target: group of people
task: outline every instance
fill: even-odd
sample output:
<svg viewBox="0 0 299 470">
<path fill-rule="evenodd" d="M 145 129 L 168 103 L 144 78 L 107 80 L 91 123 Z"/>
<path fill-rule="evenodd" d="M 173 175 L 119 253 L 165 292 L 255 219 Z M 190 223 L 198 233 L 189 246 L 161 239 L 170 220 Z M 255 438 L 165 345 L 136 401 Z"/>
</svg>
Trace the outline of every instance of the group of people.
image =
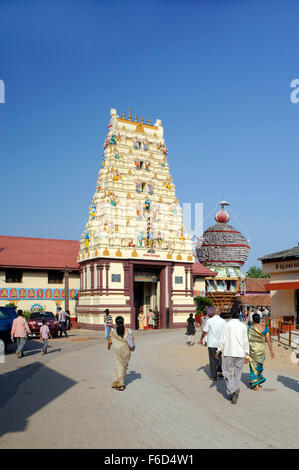
<svg viewBox="0 0 299 470">
<path fill-rule="evenodd" d="M 158 312 L 155 312 L 151 309 L 149 309 L 148 320 L 148 327 L 149 329 L 153 329 L 157 328 L 158 320 Z M 139 330 L 144 330 L 146 319 L 143 309 L 143 307 L 141 307 L 139 311 L 138 318 L 138 326 Z"/>
<path fill-rule="evenodd" d="M 252 323 L 252 318 L 253 314 L 258 314 L 260 317 L 262 322 L 269 326 L 270 321 L 270 310 L 266 307 L 258 307 L 254 308 L 250 308 L 247 312 L 243 309 L 241 309 L 239 316 L 239 320 L 248 323 Z"/>
<path fill-rule="evenodd" d="M 258 391 L 265 380 L 263 372 L 266 350 L 266 343 L 270 351 L 271 358 L 274 359 L 274 355 L 268 327 L 261 323 L 262 316 L 255 311 L 249 319 L 248 325 L 241 321 L 237 312 L 233 312 L 230 318 L 224 319 L 219 310 L 212 307 L 207 307 L 207 311 L 201 316 L 199 324 L 195 319 L 191 313 L 188 319 L 186 334 L 188 338 L 187 344 L 190 346 L 194 345 L 194 338 L 197 326 L 203 331 L 199 343 L 202 345 L 207 345 L 209 354 L 210 378 L 213 381 L 224 378 L 227 384 L 227 389 L 230 399 L 233 404 L 237 403 L 240 391 L 240 384 L 242 372 L 244 364 L 249 364 L 250 370 L 250 385 L 252 390 Z"/>
<path fill-rule="evenodd" d="M 11 331 L 11 340 L 13 343 L 16 339 L 17 345 L 16 354 L 17 358 L 24 357 L 24 349 L 26 344 L 27 338 L 31 333 L 30 328 L 24 316 L 23 312 L 20 308 L 17 312 L 18 317 L 13 320 Z M 68 337 L 67 331 L 67 323 L 70 319 L 70 315 L 69 311 L 63 311 L 61 307 L 58 307 L 57 315 L 57 319 L 59 323 L 60 337 L 61 337 L 63 332 L 66 337 Z M 42 320 L 42 325 L 40 329 L 40 339 L 43 343 L 42 352 L 43 355 L 47 354 L 48 346 L 48 341 L 52 338 L 48 324 L 47 320 Z"/>
<path fill-rule="evenodd" d="M 209 354 L 210 374 L 210 379 L 214 381 L 222 378 L 226 380 L 228 393 L 232 403 L 237 403 L 240 391 L 240 382 L 244 364 L 249 363 L 250 371 L 250 387 L 256 391 L 260 389 L 262 383 L 266 380 L 263 375 L 263 370 L 267 344 L 270 351 L 271 358 L 274 359 L 274 355 L 271 342 L 269 329 L 266 325 L 261 323 L 262 316 L 255 311 L 249 319 L 248 326 L 240 320 L 239 313 L 233 312 L 230 319 L 225 320 L 218 310 L 213 307 L 207 307 L 206 312 L 201 316 L 199 324 L 191 313 L 187 321 L 187 332 L 189 346 L 193 346 L 197 326 L 201 328 L 202 334 L 199 344 L 207 346 Z M 122 391 L 126 389 L 125 380 L 131 353 L 135 348 L 134 338 L 131 329 L 124 327 L 124 317 L 118 315 L 115 320 L 116 328 L 113 330 L 113 320 L 108 308 L 106 309 L 104 322 L 105 328 L 105 336 L 109 349 L 113 348 L 114 366 L 114 378 L 112 388 Z M 27 337 L 31 332 L 22 310 L 18 310 L 18 317 L 13 321 L 11 333 L 12 342 L 16 338 L 18 345 L 16 354 L 19 359 L 24 356 L 24 349 Z M 40 329 L 40 338 L 43 343 L 42 354 L 47 354 L 48 340 L 52 338 L 46 319 Z M 58 318 L 60 325 L 60 337 L 63 331 L 67 337 L 66 323 L 69 313 L 63 311 L 59 306 L 58 311 Z"/>
</svg>

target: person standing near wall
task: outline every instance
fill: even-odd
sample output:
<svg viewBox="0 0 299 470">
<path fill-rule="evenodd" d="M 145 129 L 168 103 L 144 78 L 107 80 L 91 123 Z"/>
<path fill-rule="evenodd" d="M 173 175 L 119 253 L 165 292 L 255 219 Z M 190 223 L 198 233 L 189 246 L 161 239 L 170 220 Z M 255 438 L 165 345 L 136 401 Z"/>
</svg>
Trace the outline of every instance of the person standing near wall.
<svg viewBox="0 0 299 470">
<path fill-rule="evenodd" d="M 144 331 L 144 326 L 145 316 L 143 312 L 143 307 L 140 307 L 138 318 L 139 331 L 140 330 Z"/>
<path fill-rule="evenodd" d="M 16 352 L 16 356 L 19 358 L 24 357 L 24 355 L 23 351 L 26 343 L 27 338 L 27 334 L 31 333 L 29 326 L 26 320 L 23 315 L 23 311 L 22 310 L 18 310 L 17 312 L 18 316 L 13 322 L 11 332 L 11 336 L 12 342 L 14 338 L 16 338 L 18 346 Z"/>
<path fill-rule="evenodd" d="M 153 309 L 149 309 L 149 322 L 148 320 L 149 327 L 150 329 L 154 329 L 155 325 L 155 315 L 153 311 L 151 310 Z"/>
<path fill-rule="evenodd" d="M 113 326 L 113 320 L 111 315 L 109 309 L 106 309 L 105 312 L 104 327 L 105 325 L 105 337 L 107 341 L 110 337 L 111 330 Z"/>
</svg>

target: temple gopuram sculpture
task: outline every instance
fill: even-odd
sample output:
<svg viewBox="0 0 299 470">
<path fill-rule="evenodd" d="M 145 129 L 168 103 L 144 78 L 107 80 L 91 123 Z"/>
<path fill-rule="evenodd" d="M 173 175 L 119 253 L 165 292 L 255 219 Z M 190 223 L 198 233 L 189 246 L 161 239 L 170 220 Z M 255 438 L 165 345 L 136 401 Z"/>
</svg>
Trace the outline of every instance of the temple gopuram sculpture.
<svg viewBox="0 0 299 470">
<path fill-rule="evenodd" d="M 104 310 L 108 307 L 113 315 L 120 314 L 124 316 L 126 324 L 134 329 L 138 326 L 137 318 L 141 307 L 146 318 L 150 309 L 159 313 L 159 327 L 183 326 L 189 313 L 194 313 L 192 267 L 194 261 L 191 238 L 184 230 L 182 209 L 177 200 L 167 161 L 169 157 L 164 138 L 164 131 L 160 120 L 156 120 L 155 124 L 140 122 L 132 120 L 130 113 L 128 118 L 118 116 L 116 109 L 111 109 L 107 135 L 105 137 L 103 160 L 95 180 L 97 182 L 87 222 L 81 238 L 80 249 L 78 256 L 81 274 L 81 284 L 77 312 L 78 323 L 96 328 L 103 328 Z"/>
</svg>

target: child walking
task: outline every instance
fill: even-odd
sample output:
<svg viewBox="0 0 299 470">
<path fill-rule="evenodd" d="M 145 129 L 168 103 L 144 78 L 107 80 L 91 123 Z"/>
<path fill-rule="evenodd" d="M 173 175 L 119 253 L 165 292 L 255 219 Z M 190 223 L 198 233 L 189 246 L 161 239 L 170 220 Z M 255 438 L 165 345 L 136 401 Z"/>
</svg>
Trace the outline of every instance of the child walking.
<svg viewBox="0 0 299 470">
<path fill-rule="evenodd" d="M 47 324 L 47 320 L 43 320 L 43 325 L 40 329 L 40 338 L 43 342 L 42 355 L 43 355 L 47 354 L 48 342 L 49 338 L 52 339 L 52 337 L 50 333 L 50 330 Z"/>
</svg>

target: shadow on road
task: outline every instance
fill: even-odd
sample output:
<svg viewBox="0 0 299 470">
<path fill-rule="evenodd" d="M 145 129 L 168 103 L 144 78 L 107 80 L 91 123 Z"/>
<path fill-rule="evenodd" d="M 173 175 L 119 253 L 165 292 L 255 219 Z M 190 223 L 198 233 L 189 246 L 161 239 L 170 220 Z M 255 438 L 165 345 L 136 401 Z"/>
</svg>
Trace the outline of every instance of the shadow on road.
<svg viewBox="0 0 299 470">
<path fill-rule="evenodd" d="M 286 387 L 289 388 L 294 391 L 299 392 L 299 381 L 291 378 L 280 375 L 277 376 L 277 381 L 281 383 Z"/>
<path fill-rule="evenodd" d="M 197 372 L 204 371 L 208 377 L 210 377 L 210 368 L 208 364 L 204 366 L 202 366 L 196 370 L 199 371 Z"/>
<path fill-rule="evenodd" d="M 250 375 L 249 373 L 245 373 L 243 372 L 241 377 L 241 381 L 245 386 L 246 384 L 247 388 L 251 389 L 250 382 Z"/>
<path fill-rule="evenodd" d="M 24 350 L 24 354 L 28 355 L 26 353 L 26 352 L 31 351 L 31 354 L 33 354 L 33 352 L 40 352 L 42 348 L 42 343 L 39 341 L 31 340 L 27 340 L 25 346 Z M 7 352 L 10 353 L 15 353 L 15 352 L 17 348 L 17 342 L 10 344 Z"/>
<path fill-rule="evenodd" d="M 131 383 L 136 380 L 141 379 L 141 374 L 136 372 L 137 371 L 130 371 L 126 376 L 125 380 L 125 384 L 127 385 Z"/>
<path fill-rule="evenodd" d="M 6 433 L 13 432 L 20 432 L 25 430 L 28 417 L 32 415 L 62 394 L 77 383 L 77 382 L 53 370 L 38 362 L 35 362 L 26 366 L 4 374 L 0 375 L 0 388 L 1 392 L 0 401 L 0 436 Z M 18 402 L 12 397 L 18 393 Z M 12 399 L 12 403 L 8 403 Z"/>
<path fill-rule="evenodd" d="M 228 395 L 226 391 L 226 382 L 224 378 L 220 379 L 216 380 L 218 381 L 212 381 L 210 387 L 211 388 L 216 387 L 218 392 L 224 396 L 226 399 Z M 249 389 L 250 387 L 249 383 L 250 379 L 250 374 L 248 373 L 242 373 L 241 382 L 245 384 Z M 203 371 L 204 371 L 207 376 L 210 377 L 210 368 L 209 364 L 206 365 L 201 367 L 197 369 L 198 372 Z M 298 386 L 299 388 L 299 383 Z"/>
<path fill-rule="evenodd" d="M 216 387 L 217 391 L 226 398 L 227 398 L 226 389 L 226 384 L 224 379 L 223 378 L 219 378 L 219 379 L 215 381 L 211 381 L 210 387 L 208 388 L 212 388 Z M 210 368 L 209 364 L 206 365 L 201 367 L 197 369 L 198 372 L 203 371 L 204 371 L 206 375 L 210 378 Z"/>
<path fill-rule="evenodd" d="M 36 354 L 40 354 L 43 346 L 43 342 L 36 340 L 27 340 L 25 346 L 24 351 L 24 355 L 27 356 L 31 356 Z M 15 343 L 11 343 L 13 344 L 10 344 L 6 353 L 7 354 L 11 354 L 15 353 L 17 349 L 17 344 Z M 61 348 L 59 348 L 53 349 L 53 341 L 48 347 L 48 354 L 51 353 L 61 351 Z"/>
</svg>

